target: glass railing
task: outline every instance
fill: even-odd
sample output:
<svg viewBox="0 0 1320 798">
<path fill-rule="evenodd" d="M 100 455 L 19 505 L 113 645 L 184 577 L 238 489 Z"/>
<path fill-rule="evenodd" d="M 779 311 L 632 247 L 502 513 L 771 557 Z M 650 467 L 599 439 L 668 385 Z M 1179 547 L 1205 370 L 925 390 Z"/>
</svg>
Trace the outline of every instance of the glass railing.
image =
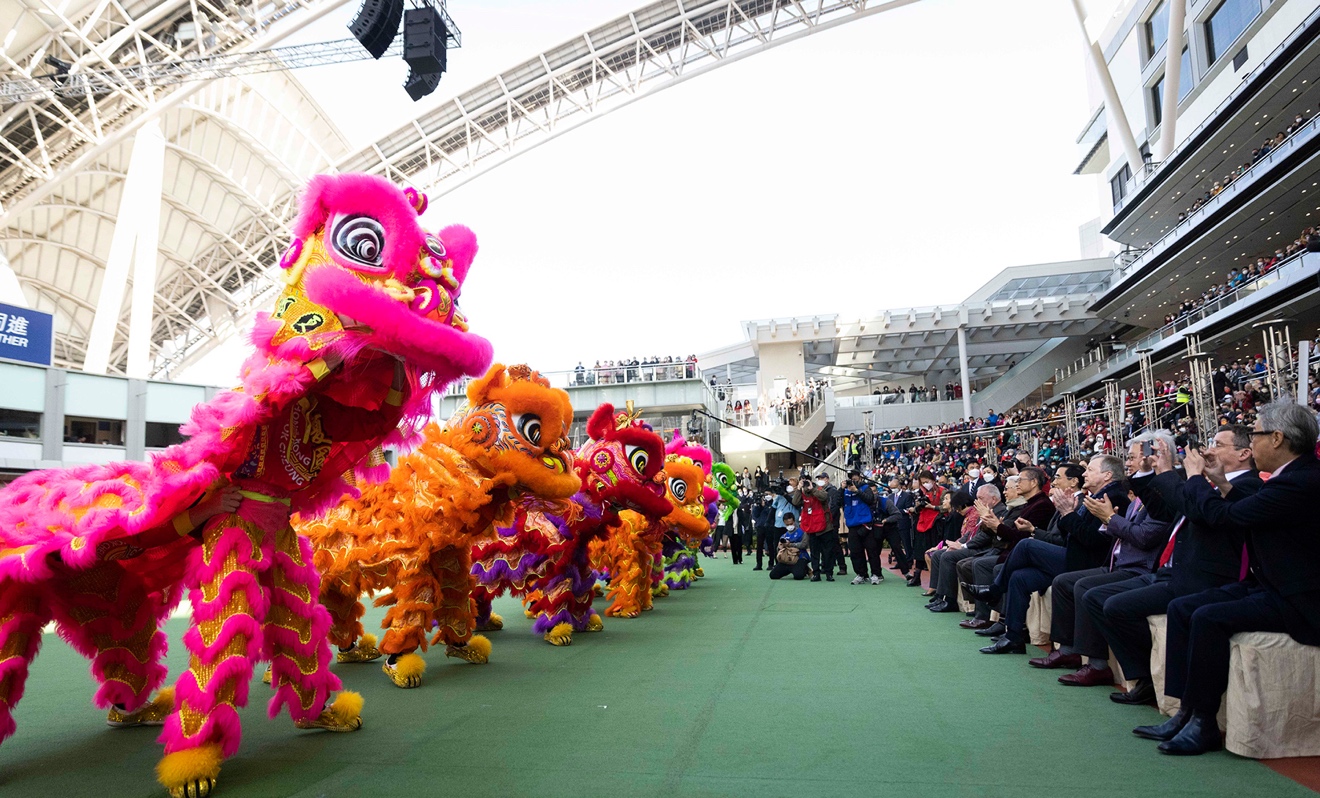
<svg viewBox="0 0 1320 798">
<path fill-rule="evenodd" d="M 844 408 L 857 407 L 871 407 L 887 405 L 948 403 L 961 403 L 961 398 L 947 399 L 943 391 L 927 392 L 926 396 L 932 396 L 937 398 L 921 399 L 913 399 L 914 394 L 876 394 L 846 397 L 836 397 L 835 402 L 836 407 Z"/>
<path fill-rule="evenodd" d="M 1055 378 L 1056 386 L 1060 383 L 1090 366 L 1099 364 L 1099 370 L 1111 370 L 1129 362 L 1138 356 L 1141 350 L 1153 348 L 1162 341 L 1181 334 L 1184 330 L 1234 304 L 1239 302 L 1301 268 L 1303 253 L 1296 253 L 1266 273 L 1207 303 L 1161 327 L 1134 342 L 1125 342 L 1125 348 L 1114 352 L 1110 357 L 1104 357 L 1101 350 L 1094 349 L 1067 366 L 1056 370 Z"/>
<path fill-rule="evenodd" d="M 797 426 L 804 426 L 825 403 L 827 389 L 823 387 L 815 390 L 809 390 L 802 399 L 791 401 L 785 400 L 772 404 L 763 404 L 739 411 L 724 408 L 725 420 L 744 426 L 757 427 L 767 427 L 784 425 Z"/>
<path fill-rule="evenodd" d="M 1273 149 L 1196 210 L 1190 212 L 1156 241 L 1141 251 L 1125 265 L 1117 268 L 1110 286 L 1117 285 L 1149 264 L 1155 254 L 1164 250 L 1175 240 L 1189 230 L 1208 214 L 1222 206 L 1228 199 L 1250 186 L 1274 164 L 1291 153 L 1298 147 L 1314 138 L 1320 127 L 1320 115 L 1303 124 L 1283 142 Z"/>
</svg>

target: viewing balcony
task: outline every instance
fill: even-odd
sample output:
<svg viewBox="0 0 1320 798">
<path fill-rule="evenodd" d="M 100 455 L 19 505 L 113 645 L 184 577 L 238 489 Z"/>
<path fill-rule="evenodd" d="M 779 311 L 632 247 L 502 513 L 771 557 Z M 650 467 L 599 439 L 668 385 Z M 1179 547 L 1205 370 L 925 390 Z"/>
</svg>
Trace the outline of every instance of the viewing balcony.
<svg viewBox="0 0 1320 798">
<path fill-rule="evenodd" d="M 801 451 L 808 450 L 811 446 L 834 420 L 835 395 L 832 388 L 824 388 L 819 395 L 810 393 L 805 403 L 787 412 L 768 411 L 763 421 L 759 414 L 753 414 L 745 430 L 724 426 L 720 436 L 721 448 L 725 454 L 748 454 L 793 449 Z"/>
<path fill-rule="evenodd" d="M 1124 348 L 1104 358 L 1095 349 L 1055 372 L 1054 395 L 1069 392 L 1084 394 L 1095 388 L 1102 379 L 1127 376 L 1136 371 L 1140 352 L 1150 348 L 1154 363 L 1178 354 L 1183 350 L 1185 336 L 1190 333 L 1205 337 L 1218 334 L 1253 319 L 1277 315 L 1283 304 L 1302 296 L 1320 293 L 1317 278 L 1320 274 L 1320 253 L 1299 253 L 1263 275 L 1132 342 L 1124 342 Z"/>
</svg>

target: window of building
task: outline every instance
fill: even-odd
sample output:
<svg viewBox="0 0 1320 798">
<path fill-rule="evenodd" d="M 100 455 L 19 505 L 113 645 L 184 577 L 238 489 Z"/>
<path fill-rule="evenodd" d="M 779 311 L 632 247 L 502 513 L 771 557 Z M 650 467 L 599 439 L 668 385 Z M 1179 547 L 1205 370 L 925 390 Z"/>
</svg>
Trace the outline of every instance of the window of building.
<svg viewBox="0 0 1320 798">
<path fill-rule="evenodd" d="M 36 439 L 40 437 L 41 413 L 6 409 L 0 409 L 0 437 L 9 437 L 31 439 Z"/>
<path fill-rule="evenodd" d="M 156 422 L 145 422 L 145 447 L 150 448 L 162 448 L 184 442 L 185 438 L 179 431 L 179 424 Z"/>
<path fill-rule="evenodd" d="M 1165 79 L 1162 74 L 1159 79 L 1149 90 L 1151 97 L 1151 104 L 1152 108 L 1151 112 L 1152 128 L 1160 125 L 1162 121 L 1163 99 L 1163 94 Z"/>
<path fill-rule="evenodd" d="M 1147 57 L 1151 58 L 1165 43 L 1167 39 L 1169 23 L 1169 9 L 1167 4 L 1161 0 L 1145 23 L 1145 27 L 1147 46 Z"/>
<path fill-rule="evenodd" d="M 1179 89 L 1178 98 L 1180 103 L 1190 91 L 1193 85 L 1192 67 L 1190 49 L 1186 46 L 1181 50 Z"/>
<path fill-rule="evenodd" d="M 64 420 L 64 442 L 102 445 L 125 446 L 124 432 L 125 422 L 121 420 L 112 420 L 81 417 L 66 416 Z"/>
<path fill-rule="evenodd" d="M 1114 207 L 1117 208 L 1121 203 L 1126 194 L 1127 184 L 1132 175 L 1129 165 L 1125 163 L 1120 171 L 1111 180 L 1111 195 Z"/>
<path fill-rule="evenodd" d="M 1224 0 L 1211 14 L 1205 24 L 1208 61 L 1212 64 L 1219 59 L 1233 43 L 1260 14 L 1262 10 L 1261 0 Z"/>
</svg>

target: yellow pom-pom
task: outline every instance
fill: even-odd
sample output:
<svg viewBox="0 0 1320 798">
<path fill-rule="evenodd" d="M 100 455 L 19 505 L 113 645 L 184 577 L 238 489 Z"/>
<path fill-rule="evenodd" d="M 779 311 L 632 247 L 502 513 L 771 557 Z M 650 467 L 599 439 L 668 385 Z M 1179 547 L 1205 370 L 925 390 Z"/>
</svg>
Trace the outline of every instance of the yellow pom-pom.
<svg viewBox="0 0 1320 798">
<path fill-rule="evenodd" d="M 342 724 L 347 725 L 360 718 L 365 699 L 358 693 L 351 691 L 342 691 L 327 708 L 337 721 Z"/>
<path fill-rule="evenodd" d="M 492 645 L 489 639 L 482 635 L 477 634 L 473 636 L 467 643 L 467 647 L 479 653 L 483 661 L 488 661 L 492 649 Z"/>
<path fill-rule="evenodd" d="M 364 647 L 373 648 L 377 647 L 378 640 L 376 636 L 372 634 L 363 634 L 359 639 L 358 644 Z"/>
<path fill-rule="evenodd" d="M 224 758 L 221 752 L 221 746 L 217 744 L 210 744 L 166 754 L 158 764 L 155 771 L 160 784 L 170 790 L 182 788 L 194 782 L 212 780 L 217 778 Z"/>
<path fill-rule="evenodd" d="M 565 646 L 571 644 L 573 630 L 571 624 L 567 623 L 560 623 L 553 627 L 549 632 L 544 635 L 544 639 L 553 645 L 560 646 Z"/>
<path fill-rule="evenodd" d="M 426 670 L 426 662 L 421 656 L 415 653 L 409 653 L 398 658 L 393 666 L 396 672 L 403 678 L 418 677 L 422 676 Z"/>
<path fill-rule="evenodd" d="M 159 690 L 155 698 L 151 701 L 150 705 L 154 708 L 160 710 L 172 710 L 174 706 L 174 687 L 167 687 Z"/>
</svg>

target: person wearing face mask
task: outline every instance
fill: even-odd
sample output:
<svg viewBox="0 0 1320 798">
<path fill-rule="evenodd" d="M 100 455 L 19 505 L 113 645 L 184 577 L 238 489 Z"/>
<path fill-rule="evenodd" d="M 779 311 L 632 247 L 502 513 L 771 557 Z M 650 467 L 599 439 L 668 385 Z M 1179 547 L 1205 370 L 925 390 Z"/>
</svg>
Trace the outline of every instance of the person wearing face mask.
<svg viewBox="0 0 1320 798">
<path fill-rule="evenodd" d="M 879 584 L 883 579 L 880 555 L 881 537 L 874 522 L 878 500 L 876 493 L 857 470 L 849 471 L 849 480 L 843 488 L 843 514 L 848 529 L 849 547 L 856 576 L 851 584 Z"/>
<path fill-rule="evenodd" d="M 908 552 L 923 552 L 935 545 L 934 528 L 945 493 L 945 488 L 937 484 L 930 471 L 919 474 L 920 488 L 917 500 L 918 509 L 913 525 L 912 539 L 907 549 Z M 905 554 L 899 558 L 899 569 L 906 574 L 910 565 L 912 569 L 906 583 L 908 587 L 921 586 L 921 572 L 925 564 L 923 558 L 915 557 L 910 558 Z"/>
<path fill-rule="evenodd" d="M 801 581 L 806 577 L 810 567 L 811 558 L 807 550 L 808 542 L 804 532 L 798 527 L 795 515 L 791 512 L 786 512 L 783 519 L 783 534 L 779 540 L 774 564 L 769 573 L 770 579 L 777 580 L 791 574 L 794 581 Z"/>
<path fill-rule="evenodd" d="M 756 564 L 753 570 L 763 570 L 763 557 L 768 560 L 773 568 L 777 541 L 782 529 L 776 530 L 776 520 L 775 499 L 779 498 L 767 491 L 757 496 L 755 502 L 750 502 L 752 523 L 757 542 L 756 553 Z"/>
<path fill-rule="evenodd" d="M 801 530 L 805 533 L 812 559 L 816 564 L 815 572 L 812 577 L 812 582 L 819 582 L 823 573 L 828 581 L 834 581 L 833 564 L 833 554 L 829 546 L 829 539 L 826 534 L 831 516 L 830 501 L 831 497 L 825 485 L 812 484 L 790 494 L 790 498 L 801 517 Z"/>
</svg>

